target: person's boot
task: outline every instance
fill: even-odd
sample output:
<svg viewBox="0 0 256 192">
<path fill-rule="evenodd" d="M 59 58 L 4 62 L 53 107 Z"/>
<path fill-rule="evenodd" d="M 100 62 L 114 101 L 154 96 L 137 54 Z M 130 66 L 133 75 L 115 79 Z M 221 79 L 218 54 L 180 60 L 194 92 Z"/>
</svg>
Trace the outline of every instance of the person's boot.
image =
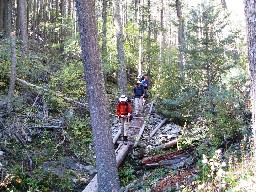
<svg viewBox="0 0 256 192">
<path fill-rule="evenodd" d="M 128 141 L 128 137 L 127 136 L 123 136 L 123 143 L 126 145 Z"/>
</svg>

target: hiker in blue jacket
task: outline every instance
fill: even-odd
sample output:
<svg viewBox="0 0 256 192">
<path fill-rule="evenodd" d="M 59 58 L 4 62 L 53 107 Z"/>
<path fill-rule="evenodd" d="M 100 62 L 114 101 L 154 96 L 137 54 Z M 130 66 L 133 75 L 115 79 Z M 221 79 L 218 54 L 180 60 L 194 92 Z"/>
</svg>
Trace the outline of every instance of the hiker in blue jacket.
<svg viewBox="0 0 256 192">
<path fill-rule="evenodd" d="M 144 89 L 144 98 L 148 98 L 149 94 L 148 88 L 150 84 L 149 83 L 148 77 L 149 76 L 145 75 L 144 74 L 143 79 L 141 82 Z"/>
<path fill-rule="evenodd" d="M 144 90 L 143 86 L 142 86 L 140 81 L 138 80 L 136 84 L 136 86 L 133 90 L 133 94 L 132 95 L 134 96 L 135 102 L 135 114 L 136 116 L 141 115 L 143 108 L 143 104 Z"/>
</svg>

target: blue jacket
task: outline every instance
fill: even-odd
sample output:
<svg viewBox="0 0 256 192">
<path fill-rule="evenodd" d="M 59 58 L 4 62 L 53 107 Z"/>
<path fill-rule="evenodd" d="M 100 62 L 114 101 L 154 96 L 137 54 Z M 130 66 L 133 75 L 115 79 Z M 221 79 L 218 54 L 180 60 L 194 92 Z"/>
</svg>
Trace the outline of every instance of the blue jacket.
<svg viewBox="0 0 256 192">
<path fill-rule="evenodd" d="M 142 85 L 138 87 L 137 85 L 133 90 L 135 99 L 136 98 L 140 98 L 144 93 L 144 89 Z"/>
<path fill-rule="evenodd" d="M 142 86 L 147 89 L 149 85 L 149 81 L 147 80 L 142 80 Z"/>
</svg>

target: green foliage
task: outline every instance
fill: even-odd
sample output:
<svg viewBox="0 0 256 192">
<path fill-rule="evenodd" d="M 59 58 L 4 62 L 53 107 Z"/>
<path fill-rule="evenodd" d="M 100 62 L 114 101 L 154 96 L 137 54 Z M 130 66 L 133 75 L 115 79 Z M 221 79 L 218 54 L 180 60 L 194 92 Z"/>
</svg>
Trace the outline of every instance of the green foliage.
<svg viewBox="0 0 256 192">
<path fill-rule="evenodd" d="M 71 36 L 65 40 L 64 53 L 65 54 L 72 58 L 73 57 L 79 57 L 79 56 L 81 52 L 81 46 L 80 48 L 79 43 L 80 37 L 78 32 L 77 34 L 76 34 L 72 36 Z"/>
<path fill-rule="evenodd" d="M 51 88 L 54 90 L 58 89 L 59 90 L 63 93 L 68 95 L 72 97 L 79 98 L 83 96 L 85 96 L 85 82 L 83 70 L 83 66 L 82 62 L 78 62 L 72 61 L 74 62 L 64 64 L 61 68 L 51 80 Z"/>
<path fill-rule="evenodd" d="M 2 182 L 0 182 L 0 189 L 11 192 L 11 191 L 15 192 L 22 191 L 46 192 L 52 190 L 56 190 L 62 192 L 69 191 L 73 191 L 74 186 L 73 186 L 69 173 L 65 174 L 66 175 L 59 176 L 50 172 L 44 171 L 38 171 L 32 175 L 35 175 L 31 177 L 31 175 L 25 173 L 21 167 L 17 165 L 17 166 L 13 167 L 12 169 L 12 173 L 6 175 Z"/>
<path fill-rule="evenodd" d="M 198 91 L 192 88 L 191 89 L 185 90 L 181 92 L 177 92 L 172 94 L 173 96 L 173 99 L 170 98 L 162 100 L 163 101 L 159 103 L 158 108 L 160 111 L 164 116 L 172 118 L 174 120 L 178 118 L 180 118 L 186 121 L 185 119 L 187 119 L 187 120 L 193 115 L 195 111 L 194 106 L 195 103 L 197 98 L 196 98 Z M 174 98 L 175 95 L 176 98 Z"/>
<path fill-rule="evenodd" d="M 125 162 L 124 166 L 121 169 L 120 167 L 119 176 L 121 183 L 121 185 L 124 186 L 130 183 L 137 178 L 134 174 L 135 172 L 134 168 L 129 162 Z"/>
<path fill-rule="evenodd" d="M 220 158 L 221 150 L 216 150 L 213 155 L 212 158 L 207 158 L 207 156 L 205 155 L 203 155 L 202 165 L 201 163 L 199 166 L 202 170 L 201 174 L 202 172 L 201 178 L 202 184 L 199 185 L 198 188 L 199 191 L 206 190 L 225 190 L 226 188 L 225 182 L 224 182 L 226 175 L 227 171 L 226 173 L 227 167 L 226 169 L 227 164 L 225 162 L 221 162 L 221 156 Z"/>
<path fill-rule="evenodd" d="M 234 58 L 232 52 L 229 50 L 232 50 L 232 46 L 235 41 L 236 36 L 236 32 L 231 33 L 227 34 L 225 31 L 228 25 L 229 20 L 227 14 L 225 14 L 222 8 L 214 5 L 213 1 L 206 1 L 195 8 L 191 10 L 187 25 L 186 42 L 188 49 L 184 50 L 187 59 L 186 64 L 186 72 L 187 76 L 186 81 L 190 84 L 197 86 L 201 90 L 210 90 L 212 86 L 216 86 L 221 80 L 221 76 L 227 72 L 230 68 L 234 66 Z"/>
<path fill-rule="evenodd" d="M 93 136 L 91 131 L 90 120 L 88 116 L 84 117 L 75 117 L 68 120 L 68 125 L 67 123 L 68 128 L 68 132 L 71 137 L 70 142 L 71 142 L 70 145 L 71 149 L 75 151 L 78 156 L 82 159 L 83 159 L 88 156 L 89 153 L 93 153 L 91 152 L 93 151 L 89 151 L 88 147 L 93 141 Z M 90 155 L 93 156 L 92 154 Z"/>
<path fill-rule="evenodd" d="M 224 90 L 220 89 L 215 89 L 213 103 L 215 107 L 215 112 L 213 115 L 209 110 L 209 99 L 207 95 L 200 97 L 200 102 L 197 103 L 196 108 L 193 107 L 194 111 L 194 115 L 191 122 L 187 128 L 184 133 L 183 138 L 181 143 L 186 144 L 191 144 L 192 140 L 203 140 L 207 141 L 210 146 L 214 148 L 224 143 L 225 143 L 242 138 L 242 131 L 244 107 L 243 103 L 239 103 L 240 100 L 237 96 L 233 91 Z M 209 150 L 209 146 L 204 147 L 206 148 L 202 148 L 202 152 Z M 189 115 L 189 113 L 185 113 L 184 107 L 183 109 L 183 114 Z M 194 102 L 187 110 L 193 106 Z"/>
</svg>

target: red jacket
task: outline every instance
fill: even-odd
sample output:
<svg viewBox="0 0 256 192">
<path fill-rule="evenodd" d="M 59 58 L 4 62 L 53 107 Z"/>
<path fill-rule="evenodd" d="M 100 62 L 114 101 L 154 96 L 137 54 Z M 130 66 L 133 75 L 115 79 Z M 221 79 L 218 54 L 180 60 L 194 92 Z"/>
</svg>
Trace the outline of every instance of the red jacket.
<svg viewBox="0 0 256 192">
<path fill-rule="evenodd" d="M 124 115 L 128 115 L 129 112 L 131 114 L 132 113 L 132 109 L 130 103 L 126 102 L 121 102 L 117 104 L 116 107 L 116 114 L 119 116 Z"/>
</svg>

